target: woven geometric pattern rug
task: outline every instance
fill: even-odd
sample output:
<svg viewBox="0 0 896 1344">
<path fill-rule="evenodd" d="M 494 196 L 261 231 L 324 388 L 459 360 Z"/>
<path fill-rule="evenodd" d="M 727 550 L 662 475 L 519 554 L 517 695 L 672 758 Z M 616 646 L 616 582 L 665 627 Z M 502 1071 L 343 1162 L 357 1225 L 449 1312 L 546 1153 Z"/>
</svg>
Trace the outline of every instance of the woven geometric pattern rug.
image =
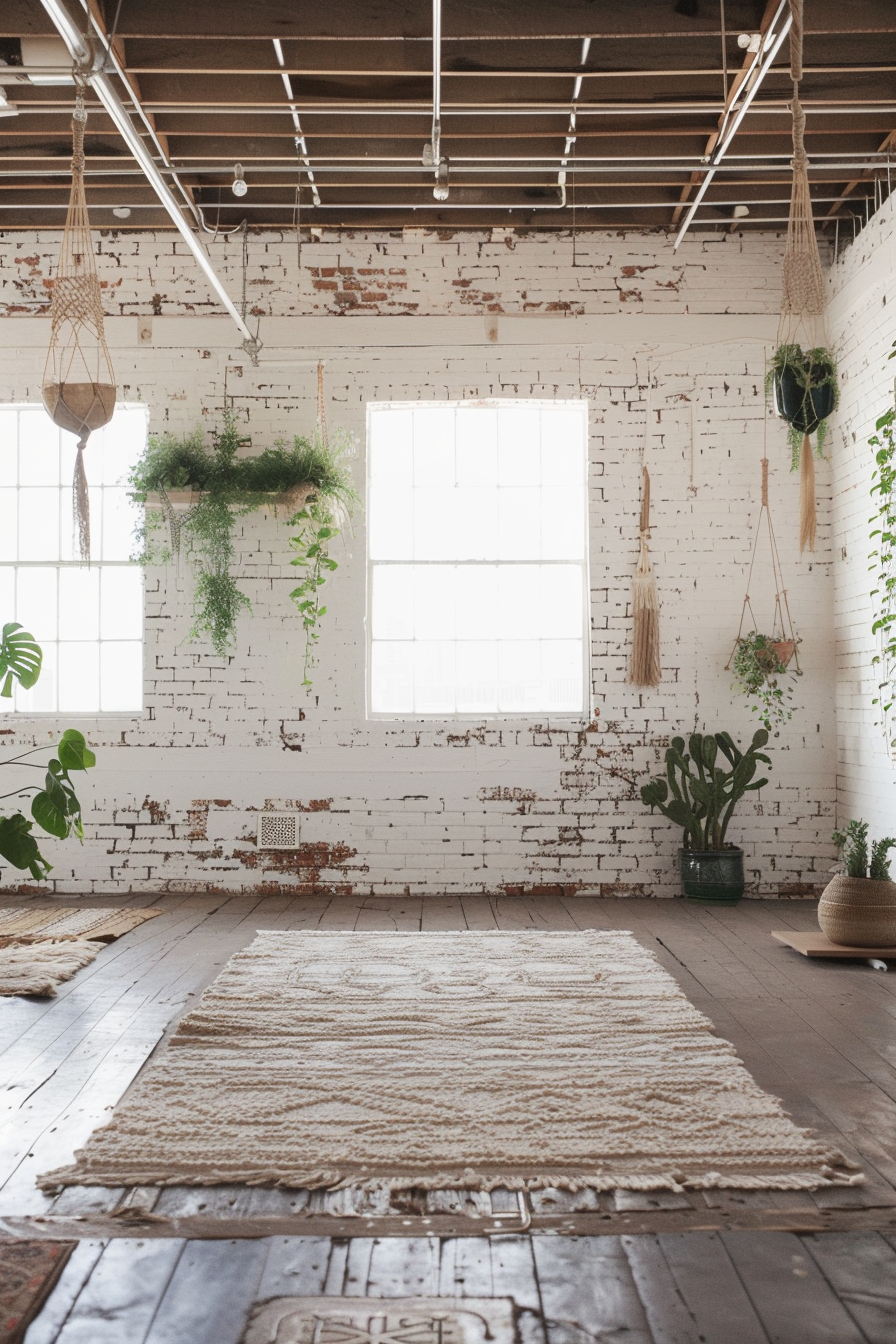
<svg viewBox="0 0 896 1344">
<path fill-rule="evenodd" d="M 76 1243 L 4 1239 L 0 1241 L 0 1344 L 21 1344 L 28 1324 L 38 1313 L 58 1278 Z"/>
<path fill-rule="evenodd" d="M 73 1165 L 38 1179 L 45 1190 L 69 1184 L 138 1185 L 245 1183 L 309 1187 L 531 1188 L 670 1189 L 718 1187 L 792 1189 L 859 1180 L 840 1153 L 827 1150 L 786 1116 L 779 1101 L 759 1088 L 734 1053 L 656 960 L 627 932 L 336 933 L 267 931 L 234 957 L 181 1023 L 164 1051 L 148 1063 L 106 1127 L 95 1131 Z"/>
<path fill-rule="evenodd" d="M 29 906 L 0 908 L 0 936 L 25 937 L 77 937 L 103 941 L 112 941 L 162 912 L 158 909 Z"/>
</svg>

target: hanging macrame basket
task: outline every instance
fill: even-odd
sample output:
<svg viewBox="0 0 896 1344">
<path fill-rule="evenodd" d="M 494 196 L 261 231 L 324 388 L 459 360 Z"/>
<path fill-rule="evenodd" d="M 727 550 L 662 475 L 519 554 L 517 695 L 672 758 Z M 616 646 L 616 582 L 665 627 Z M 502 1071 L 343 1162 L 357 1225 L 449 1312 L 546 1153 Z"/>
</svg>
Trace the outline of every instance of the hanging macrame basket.
<svg viewBox="0 0 896 1344">
<path fill-rule="evenodd" d="M 748 571 L 747 592 L 744 598 L 738 632 L 725 670 L 730 670 L 741 644 L 748 643 L 760 628 L 753 610 L 750 589 L 764 523 L 768 540 L 774 588 L 774 601 L 771 637 L 759 636 L 754 645 L 754 658 L 761 671 L 770 677 L 789 667 L 792 660 L 799 673 L 798 638 L 794 629 L 770 511 L 768 488 L 768 458 L 763 456 L 761 467 L 761 506 Z M 748 636 L 743 635 L 748 616 L 752 629 Z"/>
<path fill-rule="evenodd" d="M 86 562 L 90 557 L 89 495 L 83 456 L 90 434 L 106 425 L 112 418 L 116 402 L 116 387 L 105 337 L 100 285 L 95 262 L 84 188 L 84 135 L 86 116 L 82 89 L 79 85 L 72 125 L 73 145 L 71 193 L 51 303 L 51 337 L 42 386 L 42 399 L 51 418 L 57 426 L 78 436 L 73 489 L 73 504 L 80 556 Z"/>
<path fill-rule="evenodd" d="M 836 407 L 838 398 L 835 363 L 829 353 L 825 319 L 826 302 L 823 276 L 814 223 L 805 140 L 806 118 L 798 95 L 803 73 L 803 0 L 790 0 L 791 22 L 790 41 L 792 96 L 792 192 L 783 267 L 782 303 L 772 377 L 776 413 L 790 424 L 794 469 L 800 468 L 800 549 L 814 551 L 816 536 L 815 470 L 810 435 L 816 435 L 820 456 L 825 422 Z"/>
</svg>

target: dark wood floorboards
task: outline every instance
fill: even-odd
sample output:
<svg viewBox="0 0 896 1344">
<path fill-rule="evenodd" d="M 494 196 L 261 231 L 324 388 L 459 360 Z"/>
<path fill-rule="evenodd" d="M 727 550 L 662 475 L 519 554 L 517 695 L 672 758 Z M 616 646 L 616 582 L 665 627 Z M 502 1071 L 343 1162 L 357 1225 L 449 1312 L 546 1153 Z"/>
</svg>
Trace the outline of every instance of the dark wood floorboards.
<svg viewBox="0 0 896 1344">
<path fill-rule="evenodd" d="M 815 904 L 801 901 L 744 902 L 737 908 L 703 907 L 680 901 L 464 897 L 384 899 L 283 896 L 99 897 L 91 905 L 160 905 L 163 913 L 112 944 L 49 1001 L 0 999 L 0 1234 L 82 1238 L 77 1252 L 28 1339 L 28 1344 L 237 1343 L 252 1303 L 284 1292 L 357 1296 L 512 1296 L 518 1305 L 521 1344 L 585 1344 L 592 1340 L 666 1344 L 847 1344 L 896 1340 L 896 974 L 877 973 L 863 963 L 810 962 L 770 939 L 772 928 L 813 929 Z M 682 1195 L 542 1191 L 529 1199 L 532 1235 L 520 1235 L 520 1209 L 507 1191 L 485 1196 L 450 1191 L 365 1205 L 348 1192 L 263 1191 L 230 1186 L 206 1189 L 67 1190 L 54 1200 L 35 1189 L 35 1174 L 68 1161 L 225 962 L 261 928 L 392 929 L 534 928 L 573 931 L 584 927 L 632 929 L 737 1050 L 760 1085 L 782 1098 L 791 1114 L 863 1165 L 867 1185 L 811 1192 L 698 1192 Z"/>
</svg>

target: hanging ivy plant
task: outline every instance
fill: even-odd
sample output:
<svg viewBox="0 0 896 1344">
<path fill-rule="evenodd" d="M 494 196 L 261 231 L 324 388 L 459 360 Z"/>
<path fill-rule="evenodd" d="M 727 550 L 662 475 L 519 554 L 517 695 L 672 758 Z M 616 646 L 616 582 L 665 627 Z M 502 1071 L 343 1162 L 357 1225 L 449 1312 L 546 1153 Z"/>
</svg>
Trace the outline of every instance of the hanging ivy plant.
<svg viewBox="0 0 896 1344">
<path fill-rule="evenodd" d="M 320 617 L 326 612 L 317 595 L 310 607 L 311 591 L 305 592 L 314 575 L 314 596 L 325 580 L 325 572 L 338 567 L 327 555 L 326 542 L 340 531 L 336 521 L 350 515 L 358 500 L 344 458 L 355 449 L 353 437 L 337 429 L 327 441 L 317 427 L 310 438 L 296 436 L 290 448 L 283 441 L 255 456 L 238 456 L 252 441 L 242 433 L 234 415 L 226 414 L 222 431 L 213 433 L 212 451 L 207 451 L 201 429 L 181 439 L 169 434 L 151 437 L 130 478 L 132 500 L 145 505 L 157 495 L 161 510 L 147 510 L 140 560 L 145 564 L 168 563 L 184 546 L 196 570 L 191 638 L 208 639 L 217 655 L 224 656 L 235 643 L 237 618 L 242 610 L 251 611 L 251 602 L 239 587 L 233 573 L 236 552 L 234 530 L 236 519 L 267 505 L 282 510 L 286 522 L 300 528 L 289 544 L 299 553 L 291 563 L 306 566 L 306 577 L 294 594 L 306 633 L 304 684 L 311 684 L 308 675 Z M 193 494 L 183 506 L 176 497 L 185 491 Z M 162 530 L 167 519 L 167 542 Z"/>
<path fill-rule="evenodd" d="M 872 665 L 878 669 L 879 681 L 873 703 L 879 707 L 887 736 L 892 737 L 890 723 L 896 699 L 896 579 L 896 456 L 896 407 L 892 406 L 876 421 L 875 433 L 868 441 L 875 454 L 875 469 L 872 475 L 871 495 L 877 509 L 869 521 L 871 525 L 870 540 L 877 543 L 869 558 L 876 585 L 871 592 L 874 616 L 872 631 L 878 639 L 879 651 L 872 659 Z M 889 355 L 890 360 L 896 357 L 895 348 Z"/>
<path fill-rule="evenodd" d="M 816 452 L 821 458 L 828 431 L 828 418 L 838 406 L 839 396 L 836 363 L 830 351 L 824 347 L 817 347 L 805 352 L 799 344 L 783 343 L 776 349 L 766 374 L 766 396 L 773 392 L 776 412 L 788 422 L 787 435 L 792 454 L 791 469 L 798 470 L 802 443 L 805 436 L 816 432 Z"/>
<path fill-rule="evenodd" d="M 802 674 L 797 663 L 791 671 L 789 666 L 795 651 L 795 641 L 753 632 L 738 639 L 733 659 L 736 690 L 751 701 L 750 708 L 769 733 L 776 737 L 780 735 L 780 728 L 791 719 L 793 712 L 792 700 L 796 677 Z"/>
</svg>

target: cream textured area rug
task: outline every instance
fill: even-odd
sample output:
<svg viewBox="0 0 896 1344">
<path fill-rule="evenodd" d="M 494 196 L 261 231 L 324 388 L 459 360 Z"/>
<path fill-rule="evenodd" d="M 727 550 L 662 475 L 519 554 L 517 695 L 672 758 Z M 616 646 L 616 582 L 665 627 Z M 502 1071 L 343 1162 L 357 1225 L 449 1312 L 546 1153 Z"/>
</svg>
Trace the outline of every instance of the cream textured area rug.
<svg viewBox="0 0 896 1344">
<path fill-rule="evenodd" d="M 21 995 L 54 998 L 58 985 L 74 976 L 78 970 L 89 964 L 106 945 L 104 942 L 79 938 L 27 940 L 0 938 L 0 995 L 6 996 Z"/>
<path fill-rule="evenodd" d="M 160 909 L 28 906 L 0 908 L 0 936 L 57 938 L 76 937 L 107 941 L 113 941 L 127 932 L 161 913 Z"/>
<path fill-rule="evenodd" d="M 653 956 L 627 932 L 312 933 L 269 931 L 231 959 L 157 1059 L 150 1061 L 105 1128 L 96 1131 L 70 1167 L 40 1177 L 45 1190 L 69 1184 L 136 1185 L 250 1183 L 310 1187 L 346 1185 L 470 1189 L 552 1187 L 644 1190 L 718 1187 L 796 1189 L 852 1179 L 843 1158 L 794 1125 L 775 1098 L 763 1092 Z"/>
</svg>

